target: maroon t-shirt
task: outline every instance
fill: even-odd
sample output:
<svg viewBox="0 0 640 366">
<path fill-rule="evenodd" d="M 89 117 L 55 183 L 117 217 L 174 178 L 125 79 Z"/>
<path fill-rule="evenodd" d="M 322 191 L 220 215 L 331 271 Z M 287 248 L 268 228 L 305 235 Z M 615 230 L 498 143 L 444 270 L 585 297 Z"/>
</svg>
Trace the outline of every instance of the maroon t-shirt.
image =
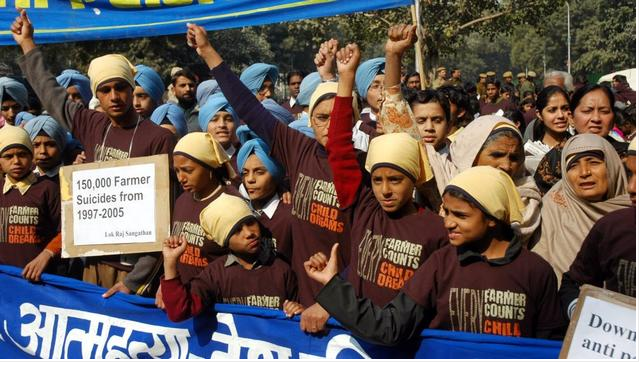
<svg viewBox="0 0 640 366">
<path fill-rule="evenodd" d="M 500 101 L 495 103 L 480 101 L 480 115 L 489 115 L 498 112 L 501 108 L 503 111 L 515 109 L 509 101 L 505 100 Z"/>
<path fill-rule="evenodd" d="M 191 293 L 198 296 L 202 301 L 204 308 L 214 303 L 221 303 L 238 304 L 276 309 L 282 309 L 285 300 L 297 301 L 297 284 L 296 277 L 288 264 L 282 259 L 275 257 L 272 262 L 250 270 L 244 269 L 238 262 L 225 267 L 229 255 L 225 255 L 215 260 L 202 271 L 199 276 L 193 278 L 190 284 Z"/>
<path fill-rule="evenodd" d="M 300 300 L 303 306 L 307 307 L 315 303 L 314 297 L 322 287 L 319 283 L 310 279 L 306 274 L 303 263 L 318 252 L 322 252 L 329 258 L 333 243 L 341 243 L 341 256 L 338 261 L 340 271 L 348 263 L 350 250 L 348 245 L 350 228 L 349 212 L 340 210 L 331 172 L 328 164 L 326 152 L 323 147 L 314 140 L 288 127 L 284 124 L 278 123 L 275 128 L 271 154 L 286 167 L 289 174 L 292 190 L 292 216 L 296 219 L 292 227 L 292 238 L 294 243 L 292 253 L 292 267 L 299 280 Z"/>
<path fill-rule="evenodd" d="M 424 210 L 402 217 L 395 217 L 384 212 L 370 188 L 363 184 L 359 196 L 354 205 L 351 238 L 351 262 L 348 268 L 347 280 L 355 287 L 357 296 L 369 298 L 378 306 L 383 306 L 393 299 L 401 288 L 412 278 L 417 270 L 430 255 L 440 248 L 448 245 L 448 234 L 442 218 L 430 211 Z"/>
<path fill-rule="evenodd" d="M 171 235 L 183 235 L 187 240 L 187 248 L 178 260 L 177 267 L 178 272 L 183 283 L 186 283 L 201 272 L 209 263 L 229 252 L 213 240 L 208 239 L 201 225 L 199 216 L 201 212 L 205 207 L 220 195 L 216 195 L 202 201 L 194 200 L 192 193 L 185 192 L 176 200 L 172 222 Z"/>
<path fill-rule="evenodd" d="M 171 154 L 175 143 L 175 137 L 170 131 L 155 124 L 147 119 L 141 120 L 136 132 L 135 125 L 125 128 L 109 127 L 111 123 L 106 114 L 80 107 L 73 116 L 72 126 L 74 136 L 84 145 L 87 162 L 114 160 L 120 160 L 135 157 L 149 156 L 159 154 Z M 131 145 L 131 155 L 128 154 Z"/>
<path fill-rule="evenodd" d="M 291 261 L 293 247 L 292 230 L 295 220 L 291 214 L 291 205 L 288 205 L 281 201 L 280 201 L 275 212 L 270 219 L 265 213 L 261 213 L 258 219 L 263 226 L 269 231 L 270 235 L 273 239 L 276 251 L 289 261 Z"/>
<path fill-rule="evenodd" d="M 401 291 L 425 308 L 432 309 L 435 313 L 429 324 L 429 328 L 518 337 L 535 337 L 536 331 L 556 329 L 564 324 L 557 292 L 557 281 L 551 266 L 540 257 L 524 248 L 512 253 L 512 259 L 491 261 L 474 258 L 461 259 L 455 246 L 448 246 L 437 251 L 421 266 L 412 279 Z M 517 249 L 512 246 L 510 250 Z"/>
<path fill-rule="evenodd" d="M 54 182 L 39 176 L 36 182 L 30 186 L 23 196 L 16 188 L 10 189 L 5 195 L 0 191 L 0 264 L 23 267 L 36 257 L 60 231 L 60 218 L 61 212 L 59 188 Z M 0 177 L 0 190 L 4 186 L 5 177 Z"/>
<path fill-rule="evenodd" d="M 569 275 L 575 282 L 601 287 L 633 297 L 636 296 L 636 207 L 631 207 L 618 210 L 606 215 L 597 222 L 589 233 L 569 270 Z"/>
</svg>

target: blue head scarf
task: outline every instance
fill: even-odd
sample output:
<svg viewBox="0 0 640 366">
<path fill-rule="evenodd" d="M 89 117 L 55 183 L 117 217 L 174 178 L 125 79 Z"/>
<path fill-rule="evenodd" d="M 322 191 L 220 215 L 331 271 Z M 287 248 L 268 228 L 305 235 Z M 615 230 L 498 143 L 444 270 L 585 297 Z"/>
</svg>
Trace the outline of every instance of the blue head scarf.
<svg viewBox="0 0 640 366">
<path fill-rule="evenodd" d="M 313 130 L 309 125 L 309 117 L 308 115 L 304 115 L 304 116 L 297 120 L 289 124 L 289 127 L 294 129 L 313 139 L 315 139 L 315 134 Z"/>
<path fill-rule="evenodd" d="M 296 99 L 296 103 L 302 106 L 309 106 L 311 97 L 316 88 L 321 82 L 321 77 L 318 72 L 313 72 L 305 77 L 302 81 L 300 87 L 300 91 Z"/>
<path fill-rule="evenodd" d="M 92 97 L 92 93 L 89 78 L 78 71 L 73 69 L 65 69 L 60 75 L 55 78 L 58 84 L 66 88 L 71 86 L 75 86 L 78 90 L 82 97 L 83 101 L 87 106 Z"/>
<path fill-rule="evenodd" d="M 236 130 L 236 136 L 237 136 L 239 140 L 241 145 L 244 145 L 248 140 L 259 138 L 259 136 L 254 132 L 246 125 L 241 125 L 243 126 L 239 126 Z"/>
<path fill-rule="evenodd" d="M 36 117 L 36 116 L 28 112 L 24 111 L 22 111 L 17 114 L 15 118 L 15 122 L 14 124 L 15 126 L 19 126 L 24 122 L 26 122 Z"/>
<path fill-rule="evenodd" d="M 238 152 L 237 159 L 237 168 L 240 173 L 243 169 L 245 164 L 250 155 L 253 153 L 260 159 L 273 178 L 279 181 L 281 180 L 283 171 L 281 165 L 269 155 L 269 148 L 265 142 L 262 139 L 256 138 L 248 141 L 242 145 Z"/>
<path fill-rule="evenodd" d="M 208 98 L 204 105 L 200 107 L 198 117 L 199 125 L 202 131 L 207 131 L 207 126 L 210 121 L 219 111 L 223 110 L 231 114 L 234 121 L 237 126 L 239 123 L 239 118 L 233 109 L 232 109 L 224 95 L 220 93 L 212 95 Z"/>
<path fill-rule="evenodd" d="M 277 119 L 281 122 L 288 124 L 295 120 L 291 113 L 272 99 L 266 99 L 262 101 L 263 106 Z"/>
<path fill-rule="evenodd" d="M 366 99 L 368 89 L 377 75 L 380 73 L 384 73 L 385 63 L 385 59 L 381 57 L 368 60 L 360 65 L 357 69 L 355 78 L 357 89 L 359 95 L 362 99 Z"/>
<path fill-rule="evenodd" d="M 31 140 L 33 141 L 41 131 L 43 131 L 56 142 L 60 151 L 64 150 L 67 142 L 67 132 L 56 120 L 49 116 L 45 115 L 41 115 L 30 120 L 24 125 L 24 130 L 28 133 Z"/>
<path fill-rule="evenodd" d="M 76 149 L 84 150 L 84 148 L 80 141 L 76 139 L 75 138 L 69 131 L 66 131 L 66 151 L 72 151 Z"/>
<path fill-rule="evenodd" d="M 188 133 L 187 123 L 185 118 L 183 109 L 177 105 L 172 103 L 166 103 L 156 108 L 150 117 L 151 121 L 158 125 L 160 125 L 166 117 L 176 129 L 178 137 L 182 137 Z"/>
<path fill-rule="evenodd" d="M 267 77 L 275 84 L 278 78 L 278 71 L 277 66 L 263 63 L 255 63 L 244 70 L 241 75 L 240 79 L 245 86 L 254 94 L 257 94 L 261 87 L 264 81 Z"/>
<path fill-rule="evenodd" d="M 0 77 L 0 102 L 4 101 L 4 93 L 8 94 L 11 98 L 23 108 L 24 108 L 29 106 L 28 99 L 28 92 L 26 88 L 23 84 L 16 80 L 11 78 L 5 77 Z"/>
<path fill-rule="evenodd" d="M 135 66 L 137 71 L 134 78 L 135 83 L 141 87 L 157 104 L 161 103 L 165 87 L 161 77 L 155 70 L 145 65 L 140 64 Z"/>
<path fill-rule="evenodd" d="M 205 103 L 208 97 L 217 93 L 221 92 L 220 88 L 217 81 L 213 79 L 209 79 L 204 81 L 198 85 L 196 92 L 196 97 L 198 105 L 201 106 Z"/>
</svg>

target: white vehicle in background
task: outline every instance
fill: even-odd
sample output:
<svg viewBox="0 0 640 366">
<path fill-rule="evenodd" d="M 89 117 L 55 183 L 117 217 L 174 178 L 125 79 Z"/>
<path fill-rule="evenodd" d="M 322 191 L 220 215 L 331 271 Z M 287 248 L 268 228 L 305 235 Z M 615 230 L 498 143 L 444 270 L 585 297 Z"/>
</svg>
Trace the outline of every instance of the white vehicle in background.
<svg viewBox="0 0 640 366">
<path fill-rule="evenodd" d="M 602 76 L 598 81 L 598 83 L 605 82 L 611 82 L 615 75 L 625 75 L 631 89 L 638 91 L 637 85 L 636 70 L 635 68 L 632 69 L 628 69 L 615 72 Z"/>
</svg>

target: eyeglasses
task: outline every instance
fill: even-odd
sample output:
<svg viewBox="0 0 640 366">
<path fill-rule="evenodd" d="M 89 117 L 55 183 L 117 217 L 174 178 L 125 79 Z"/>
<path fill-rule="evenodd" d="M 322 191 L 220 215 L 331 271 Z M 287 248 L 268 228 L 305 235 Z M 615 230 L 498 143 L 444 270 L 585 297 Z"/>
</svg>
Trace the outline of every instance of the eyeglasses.
<svg viewBox="0 0 640 366">
<path fill-rule="evenodd" d="M 323 128 L 327 126 L 330 121 L 330 115 L 324 114 L 319 114 L 311 117 L 314 121 L 314 122 L 319 128 Z"/>
</svg>

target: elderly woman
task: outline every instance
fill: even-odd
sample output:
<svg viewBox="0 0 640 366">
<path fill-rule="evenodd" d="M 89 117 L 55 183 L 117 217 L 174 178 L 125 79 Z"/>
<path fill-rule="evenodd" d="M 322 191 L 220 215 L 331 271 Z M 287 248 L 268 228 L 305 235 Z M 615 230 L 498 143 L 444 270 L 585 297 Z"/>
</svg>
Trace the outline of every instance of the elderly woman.
<svg viewBox="0 0 640 366">
<path fill-rule="evenodd" d="M 540 255 L 551 264 L 559 280 L 564 272 L 567 272 L 588 232 L 598 219 L 610 212 L 631 206 L 631 201 L 626 189 L 627 181 L 623 165 L 614 148 L 604 139 L 597 135 L 587 133 L 575 136 L 568 140 L 562 151 L 561 164 L 563 178 L 543 197 L 541 238 L 532 250 Z"/>
</svg>

